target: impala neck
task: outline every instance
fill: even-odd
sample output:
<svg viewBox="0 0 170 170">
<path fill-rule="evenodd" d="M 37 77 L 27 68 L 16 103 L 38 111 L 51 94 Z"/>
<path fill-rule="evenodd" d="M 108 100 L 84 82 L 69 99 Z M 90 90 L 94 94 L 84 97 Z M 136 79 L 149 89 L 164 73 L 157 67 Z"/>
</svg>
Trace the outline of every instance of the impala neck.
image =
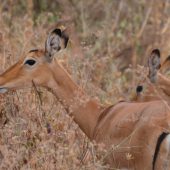
<svg viewBox="0 0 170 170">
<path fill-rule="evenodd" d="M 67 111 L 73 118 L 74 120 L 79 126 L 86 135 L 91 139 L 92 139 L 94 129 L 96 125 L 99 116 L 103 108 L 101 106 L 98 102 L 94 100 L 89 98 L 82 90 L 81 88 L 76 85 L 68 74 L 60 64 L 56 61 L 55 61 L 51 64 L 50 68 L 51 67 L 52 76 L 47 84 L 47 88 L 51 90 L 53 93 L 59 100 Z"/>
<path fill-rule="evenodd" d="M 158 74 L 157 80 L 156 84 L 169 96 L 170 96 L 170 80 L 166 77 L 159 73 Z"/>
</svg>

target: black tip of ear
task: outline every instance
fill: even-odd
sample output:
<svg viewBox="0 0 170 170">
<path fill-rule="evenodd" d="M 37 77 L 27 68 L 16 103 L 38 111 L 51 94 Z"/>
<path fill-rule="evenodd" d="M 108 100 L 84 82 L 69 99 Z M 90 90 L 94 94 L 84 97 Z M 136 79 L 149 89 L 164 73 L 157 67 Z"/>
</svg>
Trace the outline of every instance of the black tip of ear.
<svg viewBox="0 0 170 170">
<path fill-rule="evenodd" d="M 158 49 L 154 49 L 152 52 L 152 54 L 156 54 L 160 59 L 160 50 Z"/>
<path fill-rule="evenodd" d="M 143 90 L 143 86 L 142 85 L 138 85 L 136 89 L 136 93 L 141 93 Z"/>
<path fill-rule="evenodd" d="M 62 34 L 62 33 L 60 29 L 57 28 L 53 30 L 52 33 L 54 33 L 60 36 L 61 38 Z"/>
<path fill-rule="evenodd" d="M 66 49 L 67 45 L 69 38 L 68 33 L 67 35 L 66 31 L 61 31 L 61 29 L 57 28 L 53 30 L 52 33 L 57 34 L 60 38 L 64 39 L 64 46 Z"/>
</svg>

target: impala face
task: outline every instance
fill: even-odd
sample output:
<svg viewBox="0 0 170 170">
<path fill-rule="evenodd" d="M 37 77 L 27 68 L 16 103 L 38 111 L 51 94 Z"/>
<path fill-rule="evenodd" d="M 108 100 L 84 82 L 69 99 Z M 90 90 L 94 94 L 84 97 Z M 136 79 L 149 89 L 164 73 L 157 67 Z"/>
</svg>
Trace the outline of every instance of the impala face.
<svg viewBox="0 0 170 170">
<path fill-rule="evenodd" d="M 29 51 L 26 56 L 22 58 L 15 64 L 6 71 L 1 75 L 0 76 L 0 93 L 4 93 L 11 89 L 19 89 L 27 87 L 31 87 L 33 83 L 43 86 L 47 83 L 50 78 L 49 76 L 50 66 L 51 64 L 52 66 L 54 56 L 56 52 L 60 51 L 62 49 L 66 48 L 68 40 L 68 36 L 63 32 L 62 33 L 60 29 L 54 29 L 49 35 L 45 43 L 45 49 L 43 50 L 38 49 L 32 50 Z"/>
</svg>

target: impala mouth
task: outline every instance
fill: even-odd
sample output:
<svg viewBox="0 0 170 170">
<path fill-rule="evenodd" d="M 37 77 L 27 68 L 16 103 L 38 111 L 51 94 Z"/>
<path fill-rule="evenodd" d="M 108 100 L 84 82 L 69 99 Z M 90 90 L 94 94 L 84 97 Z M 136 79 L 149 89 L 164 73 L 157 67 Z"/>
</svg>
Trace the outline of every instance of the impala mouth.
<svg viewBox="0 0 170 170">
<path fill-rule="evenodd" d="M 9 90 L 7 88 L 0 88 L 0 93 L 5 93 Z"/>
</svg>

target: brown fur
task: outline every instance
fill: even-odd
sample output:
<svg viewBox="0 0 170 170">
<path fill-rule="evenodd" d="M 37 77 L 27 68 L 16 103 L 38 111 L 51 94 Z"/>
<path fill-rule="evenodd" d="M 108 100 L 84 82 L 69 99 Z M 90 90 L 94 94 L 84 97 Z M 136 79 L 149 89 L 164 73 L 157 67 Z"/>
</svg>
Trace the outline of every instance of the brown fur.
<svg viewBox="0 0 170 170">
<path fill-rule="evenodd" d="M 68 74 L 54 57 L 48 61 L 46 58 L 46 51 L 38 50 L 27 54 L 24 58 L 20 59 L 15 65 L 10 68 L 0 76 L 0 89 L 16 89 L 20 88 L 31 87 L 33 81 L 35 85 L 44 87 L 51 90 L 54 94 L 62 103 L 64 107 L 68 110 L 70 115 L 89 138 L 96 141 L 98 143 L 103 143 L 108 151 L 104 159 L 112 168 L 139 170 L 149 170 L 153 167 L 152 163 L 157 141 L 160 135 L 164 132 L 169 132 L 170 114 L 169 108 L 163 101 L 156 101 L 141 103 L 134 102 L 134 103 L 123 102 L 119 103 L 114 106 L 104 107 L 99 103 L 93 99 L 89 98 L 82 90 L 81 88 L 76 85 Z M 163 169 L 163 164 L 164 160 L 161 159 L 161 154 L 168 155 L 169 151 L 166 146 L 166 142 L 163 142 L 160 149 L 159 156 L 155 165 L 156 169 L 159 170 Z M 24 65 L 24 61 L 29 59 L 34 59 L 37 63 L 33 66 Z M 167 83 L 161 82 L 164 87 L 170 86 Z"/>
</svg>

